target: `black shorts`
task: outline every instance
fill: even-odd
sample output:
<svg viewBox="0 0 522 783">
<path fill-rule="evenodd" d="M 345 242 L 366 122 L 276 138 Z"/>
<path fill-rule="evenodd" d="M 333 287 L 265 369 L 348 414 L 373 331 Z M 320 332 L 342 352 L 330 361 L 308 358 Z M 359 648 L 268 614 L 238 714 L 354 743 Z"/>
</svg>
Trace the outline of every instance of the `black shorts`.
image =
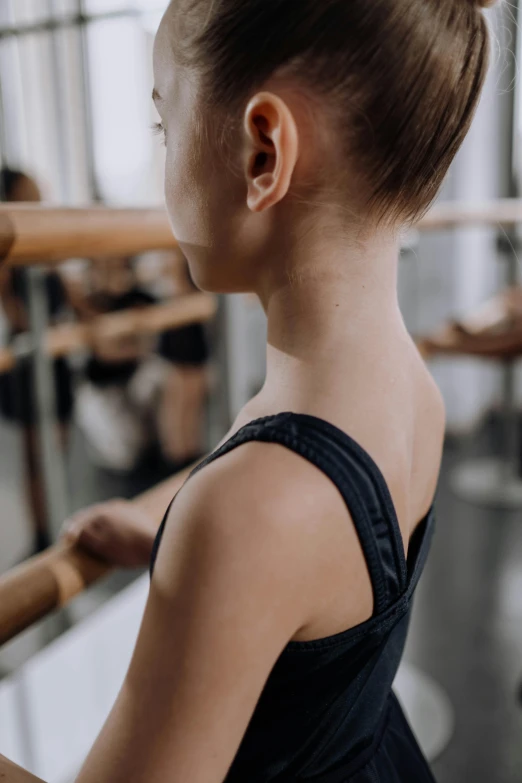
<svg viewBox="0 0 522 783">
<path fill-rule="evenodd" d="M 141 364 L 138 360 L 133 360 L 118 362 L 107 362 L 94 356 L 89 359 L 85 368 L 85 377 L 92 384 L 97 387 L 102 388 L 113 386 L 126 386 Z"/>
<path fill-rule="evenodd" d="M 37 422 L 35 407 L 35 376 L 33 362 L 30 357 L 24 357 L 18 361 L 17 366 L 7 373 L 0 373 L 0 412 L 7 419 L 28 426 L 34 426 Z M 72 414 L 74 402 L 72 378 L 72 373 L 66 360 L 61 358 L 52 362 L 56 400 L 57 418 L 62 424 L 70 421 Z"/>
<path fill-rule="evenodd" d="M 188 326 L 167 330 L 159 335 L 158 351 L 159 355 L 174 364 L 189 366 L 199 366 L 203 365 L 208 361 L 210 352 L 208 346 L 204 328 L 202 324 L 193 324 Z"/>
</svg>

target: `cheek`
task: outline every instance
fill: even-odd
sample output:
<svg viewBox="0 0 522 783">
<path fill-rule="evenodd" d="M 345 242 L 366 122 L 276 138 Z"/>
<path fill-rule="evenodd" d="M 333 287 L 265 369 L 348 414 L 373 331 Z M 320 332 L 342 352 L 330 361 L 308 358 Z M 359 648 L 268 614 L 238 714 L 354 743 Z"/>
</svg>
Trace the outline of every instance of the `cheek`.
<svg viewBox="0 0 522 783">
<path fill-rule="evenodd" d="M 165 200 L 172 230 L 188 262 L 192 278 L 197 286 L 203 290 L 212 290 L 205 271 L 211 267 L 212 254 L 211 249 L 214 245 L 212 225 L 213 221 L 209 207 L 210 197 L 208 186 L 201 174 L 199 165 L 190 151 L 186 152 L 181 143 L 167 150 L 165 177 Z"/>
<path fill-rule="evenodd" d="M 198 245 L 209 248 L 213 245 L 213 236 L 216 226 L 219 222 L 216 212 L 216 205 L 219 211 L 219 199 L 215 198 L 215 184 L 212 170 L 203 159 L 199 158 L 194 152 L 193 146 L 180 141 L 167 149 L 165 176 L 165 200 L 171 224 L 176 238 L 182 243 Z"/>
<path fill-rule="evenodd" d="M 180 144 L 167 148 L 165 171 L 165 201 L 171 224 L 176 238 L 181 241 L 188 241 L 195 230 L 191 216 L 194 212 L 196 195 L 194 185 L 193 173 L 189 164 L 189 159 Z"/>
<path fill-rule="evenodd" d="M 204 150 L 201 155 L 195 155 L 193 147 L 184 144 L 179 138 L 176 143 L 167 148 L 165 183 L 165 200 L 173 232 L 189 264 L 192 277 L 198 288 L 209 291 L 228 291 L 235 290 L 239 272 L 237 268 L 245 250 L 244 243 L 237 241 L 242 234 L 241 219 L 246 195 L 235 177 L 218 166 L 208 150 Z"/>
<path fill-rule="evenodd" d="M 209 207 L 212 202 L 212 184 L 207 175 L 205 162 L 198 158 L 190 141 L 185 144 L 181 138 L 167 148 L 165 179 L 165 199 L 170 221 L 175 235 L 179 242 L 208 246 L 212 243 L 212 216 Z"/>
</svg>

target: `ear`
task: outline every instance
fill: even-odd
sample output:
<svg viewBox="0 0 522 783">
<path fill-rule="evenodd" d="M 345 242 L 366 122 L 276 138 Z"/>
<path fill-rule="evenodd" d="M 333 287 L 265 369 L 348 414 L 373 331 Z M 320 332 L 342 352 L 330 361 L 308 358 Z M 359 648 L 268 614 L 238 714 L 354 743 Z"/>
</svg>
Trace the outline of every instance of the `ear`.
<svg viewBox="0 0 522 783">
<path fill-rule="evenodd" d="M 250 101 L 245 111 L 244 124 L 248 146 L 246 177 L 248 189 L 247 198 L 247 205 L 252 212 L 261 212 L 282 200 L 288 191 L 299 154 L 298 133 L 294 117 L 286 103 L 274 94 L 267 92 L 262 92 L 255 95 Z"/>
</svg>

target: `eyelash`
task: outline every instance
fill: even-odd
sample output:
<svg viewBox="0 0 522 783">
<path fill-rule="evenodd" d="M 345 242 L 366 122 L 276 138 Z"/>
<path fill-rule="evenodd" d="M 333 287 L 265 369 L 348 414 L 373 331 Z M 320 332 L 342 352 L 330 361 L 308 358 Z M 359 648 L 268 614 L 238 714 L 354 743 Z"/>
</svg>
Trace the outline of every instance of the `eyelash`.
<svg viewBox="0 0 522 783">
<path fill-rule="evenodd" d="M 152 124 L 151 129 L 153 134 L 156 135 L 163 134 L 163 143 L 166 147 L 166 130 L 164 127 L 161 122 L 156 122 Z"/>
</svg>

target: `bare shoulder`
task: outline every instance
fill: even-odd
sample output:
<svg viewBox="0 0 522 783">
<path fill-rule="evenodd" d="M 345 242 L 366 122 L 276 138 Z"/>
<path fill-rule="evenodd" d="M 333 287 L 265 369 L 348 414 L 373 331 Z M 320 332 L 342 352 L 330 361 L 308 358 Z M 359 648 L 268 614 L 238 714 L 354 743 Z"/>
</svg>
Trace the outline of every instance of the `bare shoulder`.
<svg viewBox="0 0 522 783">
<path fill-rule="evenodd" d="M 305 587 L 307 573 L 314 559 L 314 530 L 317 536 L 318 521 L 325 508 L 325 499 L 332 494 L 325 489 L 326 480 L 313 465 L 283 446 L 261 442 L 251 442 L 242 445 L 207 465 L 188 480 L 177 495 L 169 514 L 155 570 L 159 574 L 171 574 L 180 561 L 191 556 L 207 558 L 207 566 L 212 560 L 212 568 L 223 567 L 230 574 L 239 562 L 252 579 L 256 573 L 263 580 L 269 572 L 274 578 L 274 584 L 291 581 L 295 587 Z M 236 571 L 239 586 L 242 576 Z"/>
<path fill-rule="evenodd" d="M 200 509 L 206 517 L 211 512 L 212 524 L 230 530 L 245 528 L 251 536 L 257 529 L 279 535 L 291 534 L 292 526 L 298 521 L 301 526 L 306 523 L 306 518 L 313 519 L 313 512 L 324 506 L 324 499 L 327 494 L 325 476 L 311 463 L 298 454 L 279 444 L 254 441 L 242 445 L 212 462 L 196 474 L 186 483 L 180 496 L 181 503 L 187 503 Z"/>
<path fill-rule="evenodd" d="M 360 571 L 360 549 L 353 526 L 347 524 L 348 512 L 341 496 L 327 477 L 311 463 L 285 447 L 273 443 L 251 442 L 242 445 L 206 466 L 186 482 L 171 509 L 155 569 L 155 579 L 163 583 L 168 591 L 177 589 L 176 576 L 189 567 L 193 573 L 212 574 L 216 584 L 227 582 L 227 590 L 247 590 L 252 596 L 262 594 L 273 612 L 275 604 L 290 632 L 289 639 L 308 626 L 317 612 L 317 584 L 328 584 L 331 566 L 335 564 L 335 552 L 342 552 L 342 567 L 346 568 L 347 551 L 353 537 L 354 575 Z"/>
<path fill-rule="evenodd" d="M 211 511 L 212 524 L 227 529 L 246 527 L 252 534 L 259 525 L 265 532 L 272 530 L 282 535 L 289 531 L 297 519 L 302 525 L 307 516 L 312 518 L 314 509 L 323 507 L 327 481 L 324 475 L 311 463 L 295 452 L 282 445 L 257 441 L 243 444 L 207 465 L 186 483 L 180 495 L 180 504 L 190 504 L 193 509 L 200 509 L 208 519 Z"/>
</svg>

